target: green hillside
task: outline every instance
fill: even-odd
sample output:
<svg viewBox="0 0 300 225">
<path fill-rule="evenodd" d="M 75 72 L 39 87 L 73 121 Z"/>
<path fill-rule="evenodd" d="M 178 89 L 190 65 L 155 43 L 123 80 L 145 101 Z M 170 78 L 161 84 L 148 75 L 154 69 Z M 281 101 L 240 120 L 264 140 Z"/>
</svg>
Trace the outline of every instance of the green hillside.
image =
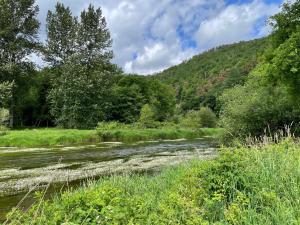
<svg viewBox="0 0 300 225">
<path fill-rule="evenodd" d="M 178 102 L 180 105 L 182 110 L 196 109 L 202 106 L 208 106 L 218 112 L 220 106 L 217 103 L 217 98 L 224 90 L 232 87 L 238 84 L 244 84 L 246 77 L 249 73 L 258 63 L 258 58 L 267 47 L 267 38 L 266 38 L 233 44 L 221 46 L 195 56 L 189 60 L 155 75 L 154 78 L 158 79 L 165 83 L 170 84 L 175 88 Z"/>
</svg>

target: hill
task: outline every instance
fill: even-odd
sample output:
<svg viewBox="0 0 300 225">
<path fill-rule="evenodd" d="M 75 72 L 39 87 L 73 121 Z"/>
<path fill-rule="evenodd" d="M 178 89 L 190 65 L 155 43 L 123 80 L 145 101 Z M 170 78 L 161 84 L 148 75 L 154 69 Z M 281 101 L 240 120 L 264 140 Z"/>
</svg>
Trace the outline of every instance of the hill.
<svg viewBox="0 0 300 225">
<path fill-rule="evenodd" d="M 180 64 L 172 67 L 160 73 L 153 75 L 152 78 L 159 80 L 174 87 L 176 91 L 177 99 L 178 103 L 183 111 L 199 108 L 201 106 L 208 106 L 218 113 L 220 107 L 217 102 L 217 99 L 224 90 L 239 84 L 244 84 L 246 77 L 257 64 L 259 56 L 262 54 L 267 47 L 268 43 L 267 38 L 263 38 L 245 42 L 245 41 L 229 45 L 226 45 L 215 48 L 191 58 L 191 59 Z"/>
</svg>

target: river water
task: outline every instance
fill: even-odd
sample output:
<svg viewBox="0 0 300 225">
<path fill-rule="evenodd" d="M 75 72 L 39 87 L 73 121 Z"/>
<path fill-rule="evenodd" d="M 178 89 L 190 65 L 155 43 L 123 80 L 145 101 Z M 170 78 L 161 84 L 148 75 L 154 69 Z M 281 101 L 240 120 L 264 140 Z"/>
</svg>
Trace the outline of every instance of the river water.
<svg viewBox="0 0 300 225">
<path fill-rule="evenodd" d="M 20 207 L 24 209 L 31 205 L 34 201 L 33 195 L 35 190 L 48 188 L 47 196 L 52 197 L 55 193 L 59 193 L 63 187 L 73 187 L 81 185 L 88 179 L 96 179 L 99 177 L 116 173 L 124 173 L 153 171 L 160 170 L 162 167 L 174 165 L 196 158 L 210 158 L 216 155 L 215 140 L 210 138 L 202 138 L 191 141 L 180 140 L 153 142 L 141 142 L 133 144 L 127 144 L 115 142 L 109 142 L 92 145 L 64 146 L 58 146 L 54 148 L 0 148 L 0 222 L 5 218 L 5 214 L 15 207 L 26 196 Z"/>
</svg>

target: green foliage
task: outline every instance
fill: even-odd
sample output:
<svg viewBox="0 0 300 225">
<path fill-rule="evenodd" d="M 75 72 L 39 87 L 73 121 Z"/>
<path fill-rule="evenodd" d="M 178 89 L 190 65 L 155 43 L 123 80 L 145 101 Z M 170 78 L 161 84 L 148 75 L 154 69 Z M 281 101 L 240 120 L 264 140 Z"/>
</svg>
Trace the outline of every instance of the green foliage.
<svg viewBox="0 0 300 225">
<path fill-rule="evenodd" d="M 130 124 L 126 124 L 117 122 L 100 122 L 97 127 L 97 133 L 102 141 L 114 141 L 131 142 L 153 140 L 176 139 L 183 138 L 190 139 L 197 138 L 203 136 L 213 136 L 218 135 L 221 131 L 218 129 L 200 129 L 196 130 L 189 128 L 181 128 L 173 124 L 169 123 L 162 123 L 156 122 L 149 124 L 150 128 L 145 127 L 145 125 L 141 123 Z"/>
<path fill-rule="evenodd" d="M 107 27 L 105 19 L 100 8 L 95 9 L 90 3 L 87 10 L 83 10 L 80 15 L 80 21 L 77 17 L 73 17 L 70 8 L 65 6 L 61 3 L 57 3 L 54 12 L 48 11 L 47 20 L 47 41 L 45 53 L 45 58 L 54 66 L 58 66 L 64 64 L 68 60 L 75 55 L 80 55 L 82 63 L 90 66 L 88 67 L 93 67 L 99 63 L 109 63 L 112 58 L 111 46 L 112 42 L 109 31 Z"/>
<path fill-rule="evenodd" d="M 58 2 L 56 5 L 54 12 L 48 11 L 46 22 L 47 22 L 47 42 L 45 52 L 45 60 L 49 62 L 53 65 L 59 65 L 67 60 L 71 55 L 75 53 L 76 43 L 77 19 L 72 17 L 71 11 L 69 7 L 65 7 L 63 4 Z"/>
<path fill-rule="evenodd" d="M 210 108 L 206 107 L 201 107 L 199 111 L 199 116 L 201 123 L 202 127 L 211 128 L 215 127 L 217 119 L 215 114 L 214 113 Z"/>
<path fill-rule="evenodd" d="M 22 115 L 22 108 L 24 104 L 23 97 L 28 94 L 29 87 L 31 79 L 31 75 L 33 72 L 33 64 L 24 59 L 40 47 L 37 40 L 37 36 L 39 27 L 39 23 L 37 19 L 37 15 L 39 10 L 34 0 L 2 0 L 0 3 L 0 38 L 1 42 L 0 47 L 0 83 L 7 82 L 12 84 L 10 101 L 6 107 L 10 109 L 10 127 L 15 126 L 21 121 L 16 121 Z"/>
<path fill-rule="evenodd" d="M 225 92 L 220 99 L 223 106 L 221 117 L 221 124 L 227 131 L 226 137 L 230 138 L 241 137 L 243 138 L 248 135 L 258 136 L 264 133 L 267 128 L 267 132 L 273 132 L 279 129 L 283 129 L 285 125 L 295 124 L 295 130 L 299 130 L 299 126 L 300 116 L 299 118 L 300 106 L 298 101 L 300 86 L 300 67 L 299 60 L 300 43 L 299 20 L 299 0 L 293 4 L 289 3 L 283 5 L 283 11 L 272 17 L 274 29 L 273 36 L 276 40 L 272 47 L 266 51 L 262 58 L 261 62 L 248 78 L 244 86 L 239 86 Z"/>
<path fill-rule="evenodd" d="M 81 57 L 74 57 L 60 68 L 62 73 L 57 79 L 54 80 L 53 87 L 49 94 L 49 98 L 51 105 L 51 112 L 55 119 L 57 125 L 67 128 L 78 128 L 82 129 L 87 128 L 95 128 L 98 122 L 105 118 L 110 89 L 113 81 L 113 73 L 109 70 L 105 70 L 105 67 L 100 66 L 91 70 L 89 69 L 88 65 L 81 65 Z"/>
<path fill-rule="evenodd" d="M 224 90 L 231 88 L 235 86 L 244 84 L 246 78 L 250 72 L 257 64 L 258 60 L 258 56 L 262 54 L 268 45 L 268 39 L 264 38 L 247 42 L 242 42 L 230 45 L 223 46 L 216 48 L 195 56 L 193 58 L 178 65 L 170 68 L 152 77 L 172 86 L 173 86 L 176 91 L 177 102 L 183 111 L 196 110 L 202 106 L 206 106 L 210 108 L 215 112 L 219 112 L 222 106 L 217 101 L 218 97 L 222 94 Z"/>
<path fill-rule="evenodd" d="M 154 81 L 141 76 L 133 75 L 129 75 L 127 76 L 122 76 L 114 87 L 111 98 L 112 102 L 111 115 L 110 120 L 117 120 L 121 122 L 130 123 L 137 122 L 140 116 L 141 110 L 144 105 L 147 104 L 151 105 L 152 109 L 154 113 L 154 119 L 161 122 L 170 119 L 174 115 L 175 105 L 175 95 L 174 91 L 171 87 L 164 84 L 158 81 Z"/>
<path fill-rule="evenodd" d="M 222 149 L 218 158 L 206 161 L 198 160 L 174 168 L 170 168 L 155 176 L 141 175 L 114 176 L 97 181 L 75 191 L 67 191 L 52 201 L 44 201 L 41 205 L 36 204 L 26 212 L 18 211 L 9 215 L 9 221 L 13 224 L 61 224 L 65 223 L 76 224 L 216 224 L 224 225 L 231 224 L 261 224 L 294 225 L 299 224 L 300 212 L 299 196 L 300 190 L 300 174 L 299 167 L 300 158 L 299 143 L 294 143 L 289 140 L 285 140 L 277 145 L 272 144 L 259 147 Z"/>
<path fill-rule="evenodd" d="M 149 104 L 146 104 L 142 107 L 140 115 L 139 122 L 143 127 L 147 128 L 151 128 L 155 127 L 155 114 L 152 108 Z"/>
<path fill-rule="evenodd" d="M 294 32 L 299 29 L 300 23 L 299 19 L 300 13 L 300 1 L 298 0 L 294 0 L 296 1 L 289 1 L 285 2 L 282 6 L 282 11 L 276 14 L 270 18 L 269 22 L 270 24 L 273 28 L 272 37 L 273 47 L 276 48 L 286 40 L 289 39 Z"/>
<path fill-rule="evenodd" d="M 199 111 L 192 110 L 190 111 L 189 111 L 181 118 L 180 123 L 181 126 L 189 128 L 189 127 L 194 129 L 198 129 L 202 128 L 201 117 L 200 119 Z"/>
<path fill-rule="evenodd" d="M 12 83 L 6 82 L 2 82 L 4 83 L 0 83 L 0 107 L 4 107 L 9 105 L 8 102 L 9 104 L 12 94 Z"/>
<path fill-rule="evenodd" d="M 193 110 L 186 113 L 181 119 L 180 124 L 185 127 L 188 127 L 196 129 L 202 128 L 204 127 L 211 128 L 216 126 L 216 116 L 213 111 L 209 108 L 205 107 L 201 107 L 200 110 L 197 111 Z"/>
<path fill-rule="evenodd" d="M 283 43 L 274 51 L 273 56 L 269 65 L 269 71 L 267 71 L 268 75 L 271 79 L 276 81 L 277 83 L 281 83 L 286 84 L 289 88 L 292 94 L 298 96 L 300 95 L 300 29 L 299 29 L 293 33 L 290 38 Z M 300 11 L 299 16 L 300 18 Z"/>
<path fill-rule="evenodd" d="M 299 108 L 295 106 L 294 100 L 290 98 L 287 90 L 284 86 L 278 87 L 274 87 L 267 84 L 261 78 L 257 77 L 262 73 L 263 69 L 258 68 L 246 85 L 233 88 L 233 89 L 226 91 L 220 99 L 223 103 L 224 107 L 221 116 L 220 122 L 221 126 L 225 128 L 226 132 L 226 139 L 236 138 L 240 138 L 244 139 L 245 137 L 250 135 L 257 136 L 264 134 L 266 129 L 268 133 L 276 130 L 283 129 L 285 125 L 289 125 L 299 120 Z"/>
<path fill-rule="evenodd" d="M 80 54 L 84 55 L 84 58 L 83 62 L 91 66 L 97 66 L 98 63 L 109 63 L 113 56 L 112 49 L 111 51 L 112 43 L 110 33 L 107 27 L 106 21 L 102 13 L 101 7 L 96 9 L 90 4 L 87 10 L 83 10 L 81 13 L 77 36 L 77 42 L 79 45 Z"/>
</svg>

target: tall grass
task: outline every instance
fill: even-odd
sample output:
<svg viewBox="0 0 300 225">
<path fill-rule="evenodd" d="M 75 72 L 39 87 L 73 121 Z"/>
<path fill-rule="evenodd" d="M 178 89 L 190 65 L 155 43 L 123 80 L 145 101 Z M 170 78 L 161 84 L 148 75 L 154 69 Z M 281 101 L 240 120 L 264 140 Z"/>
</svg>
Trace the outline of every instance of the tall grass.
<svg viewBox="0 0 300 225">
<path fill-rule="evenodd" d="M 43 201 L 39 215 L 32 219 L 38 205 L 34 205 L 28 212 L 18 211 L 11 216 L 10 224 L 150 224 L 266 224 L 291 225 L 300 223 L 300 144 L 288 138 L 276 144 L 272 143 L 264 145 L 257 145 L 250 147 L 244 147 L 221 149 L 219 158 L 208 161 L 194 161 L 174 168 L 170 168 L 155 176 L 141 175 L 134 175 L 114 176 L 91 183 L 87 186 L 74 191 L 67 191 L 52 201 Z"/>
<path fill-rule="evenodd" d="M 128 142 L 143 141 L 152 140 L 177 139 L 182 138 L 191 139 L 200 137 L 205 136 L 216 136 L 221 135 L 222 129 L 218 128 L 205 128 L 197 129 L 187 128 L 183 128 L 177 125 L 171 124 L 170 123 L 158 125 L 158 128 L 145 128 L 137 124 L 126 125 L 121 123 L 112 122 L 110 123 L 99 123 L 97 129 L 97 133 L 103 141 L 119 141 Z"/>
</svg>

